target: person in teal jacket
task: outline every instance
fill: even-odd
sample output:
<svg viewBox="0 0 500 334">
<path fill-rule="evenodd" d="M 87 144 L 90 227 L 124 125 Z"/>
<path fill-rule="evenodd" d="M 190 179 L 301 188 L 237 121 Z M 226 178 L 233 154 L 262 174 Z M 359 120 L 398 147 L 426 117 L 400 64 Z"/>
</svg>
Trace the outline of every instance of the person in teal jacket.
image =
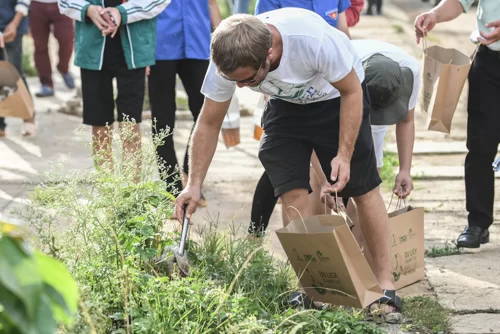
<svg viewBox="0 0 500 334">
<path fill-rule="evenodd" d="M 59 12 L 75 20 L 75 65 L 81 68 L 83 107 L 83 123 L 92 126 L 93 144 L 94 150 L 103 149 L 110 153 L 111 143 L 107 127 L 115 122 L 114 111 L 116 102 L 118 123 L 126 119 L 135 121 L 134 130 L 135 138 L 125 142 L 125 149 L 132 150 L 140 146 L 141 137 L 139 124 L 142 119 L 142 111 L 145 89 L 146 66 L 155 65 L 156 37 L 156 18 L 172 0 L 58 0 Z M 117 81 L 118 94 L 115 102 L 113 87 L 113 78 Z M 99 165 L 110 162 L 110 158 L 94 162 Z"/>
</svg>

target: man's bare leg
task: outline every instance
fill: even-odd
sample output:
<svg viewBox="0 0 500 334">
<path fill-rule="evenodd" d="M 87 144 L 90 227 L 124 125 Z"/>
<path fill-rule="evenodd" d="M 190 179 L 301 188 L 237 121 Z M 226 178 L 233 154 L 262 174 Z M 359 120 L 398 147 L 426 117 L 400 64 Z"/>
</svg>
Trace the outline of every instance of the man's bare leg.
<svg viewBox="0 0 500 334">
<path fill-rule="evenodd" d="M 293 189 L 281 195 L 282 203 L 282 207 L 283 225 L 286 226 L 290 221 L 300 217 L 300 215 L 303 217 L 311 216 L 312 214 L 311 210 L 309 206 L 308 197 L 308 189 Z"/>
<path fill-rule="evenodd" d="M 93 153 L 94 163 L 96 168 L 105 168 L 109 170 L 113 169 L 112 141 L 112 137 L 110 132 L 111 128 L 106 126 L 92 126 L 92 137 Z"/>
<path fill-rule="evenodd" d="M 383 200 L 380 193 L 379 187 L 376 188 L 361 196 L 354 198 L 357 208 L 361 230 L 363 234 L 366 245 L 372 257 L 373 269 L 375 275 L 382 289 L 387 290 L 395 290 L 394 280 L 391 268 L 391 256 L 390 231 L 388 223 L 388 217 Z"/>
</svg>

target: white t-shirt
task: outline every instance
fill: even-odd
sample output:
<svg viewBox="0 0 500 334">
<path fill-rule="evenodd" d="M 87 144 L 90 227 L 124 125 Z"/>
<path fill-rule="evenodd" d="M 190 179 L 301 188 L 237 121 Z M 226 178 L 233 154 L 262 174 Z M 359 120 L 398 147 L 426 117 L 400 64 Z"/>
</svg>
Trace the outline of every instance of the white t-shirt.
<svg viewBox="0 0 500 334">
<path fill-rule="evenodd" d="M 296 8 L 282 8 L 257 15 L 259 19 L 274 26 L 280 32 L 283 42 L 283 52 L 279 67 L 268 74 L 264 81 L 258 86 L 249 88 L 292 103 L 303 104 L 332 99 L 340 96 L 340 92 L 331 85 L 344 78 L 354 68 L 361 82 L 364 80 L 364 73 L 361 62 L 347 36 L 342 32 L 332 27 L 320 16 L 312 11 Z M 207 72 L 201 91 L 206 96 L 214 101 L 221 102 L 229 100 L 233 95 L 237 83 L 225 79 L 217 74 L 215 65 L 211 63 Z"/>
<path fill-rule="evenodd" d="M 402 49 L 396 46 L 386 42 L 377 40 L 369 40 L 362 39 L 358 40 L 352 40 L 351 42 L 362 61 L 364 61 L 376 53 L 379 53 L 395 61 L 402 67 L 406 67 L 410 69 L 414 76 L 413 88 L 409 103 L 408 110 L 414 109 L 417 103 L 420 84 L 420 64 L 415 58 L 409 55 Z"/>
</svg>

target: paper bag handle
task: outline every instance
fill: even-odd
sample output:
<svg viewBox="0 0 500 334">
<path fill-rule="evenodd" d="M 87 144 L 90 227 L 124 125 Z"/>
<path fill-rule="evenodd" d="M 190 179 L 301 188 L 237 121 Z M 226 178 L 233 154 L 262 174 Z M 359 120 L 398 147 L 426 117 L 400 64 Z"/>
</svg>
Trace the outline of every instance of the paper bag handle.
<svg viewBox="0 0 500 334">
<path fill-rule="evenodd" d="M 345 222 L 348 227 L 350 226 L 346 223 L 349 221 L 352 225 L 355 225 L 352 220 L 348 215 L 346 211 L 342 208 L 344 207 L 338 205 L 338 195 L 336 191 L 335 194 L 335 198 L 336 212 L 338 213 L 342 212 L 345 216 L 346 217 Z"/>
<path fill-rule="evenodd" d="M 292 221 L 292 220 L 286 211 L 290 208 L 294 209 L 299 215 L 300 218 L 306 231 L 307 234 L 308 232 L 308 231 L 304 220 L 300 212 L 296 207 L 292 206 L 288 206 L 285 210 L 285 214 L 286 214 L 290 222 Z"/>
<path fill-rule="evenodd" d="M 474 50 L 471 56 L 470 57 L 471 62 L 475 60 L 474 59 L 478 51 L 481 44 L 479 42 L 478 44 Z M 427 44 L 427 40 L 425 35 L 422 39 L 422 41 L 423 53 L 426 54 Z M 450 62 L 451 64 L 451 61 Z"/>
<path fill-rule="evenodd" d="M 404 204 L 404 207 L 406 207 L 406 200 L 401 197 L 398 196 L 398 202 L 397 200 L 395 211 L 397 211 L 400 207 L 401 209 L 401 204 Z M 393 199 L 395 195 L 393 191 L 390 202 L 386 210 L 388 212 L 392 204 Z M 402 188 L 399 189 L 402 191 Z"/>
</svg>

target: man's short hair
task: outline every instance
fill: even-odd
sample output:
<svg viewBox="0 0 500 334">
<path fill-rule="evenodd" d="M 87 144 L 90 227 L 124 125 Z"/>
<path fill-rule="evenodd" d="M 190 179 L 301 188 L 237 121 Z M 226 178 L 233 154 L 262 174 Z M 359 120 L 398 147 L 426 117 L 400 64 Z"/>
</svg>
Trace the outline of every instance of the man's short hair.
<svg viewBox="0 0 500 334">
<path fill-rule="evenodd" d="M 219 72 L 226 74 L 234 72 L 238 67 L 251 67 L 257 70 L 267 58 L 269 48 L 272 46 L 272 40 L 271 33 L 267 25 L 255 16 L 247 14 L 237 14 L 229 17 L 222 21 L 213 34 L 211 44 L 211 57 Z"/>
</svg>

